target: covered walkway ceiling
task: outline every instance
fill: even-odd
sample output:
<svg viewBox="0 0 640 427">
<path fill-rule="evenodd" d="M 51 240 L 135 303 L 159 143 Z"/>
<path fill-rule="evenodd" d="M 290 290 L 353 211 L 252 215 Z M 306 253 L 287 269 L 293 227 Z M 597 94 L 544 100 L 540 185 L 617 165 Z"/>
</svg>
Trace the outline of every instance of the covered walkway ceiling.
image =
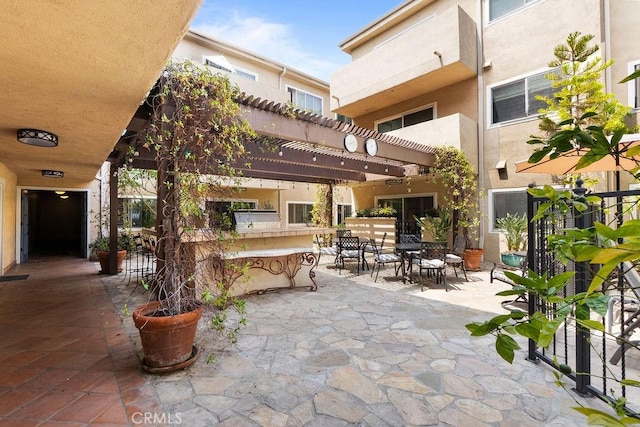
<svg viewBox="0 0 640 427">
<path fill-rule="evenodd" d="M 298 110 L 292 111 L 286 106 L 243 94 L 236 100 L 242 107 L 244 116 L 258 135 L 254 140 L 245 142 L 247 156 L 236 167 L 245 177 L 315 183 L 333 183 L 349 181 L 364 181 L 389 177 L 401 177 L 433 164 L 435 149 L 432 147 Z M 149 105 L 145 102 L 139 108 L 108 160 L 123 166 L 131 145 L 136 145 L 136 135 L 144 129 L 151 113 Z M 156 169 L 154 152 L 144 149 L 136 149 L 138 155 L 132 159 L 131 166 L 135 168 Z M 365 152 L 365 140 L 372 138 L 377 142 L 378 152 L 374 157 Z M 345 149 L 344 141 L 348 134 L 357 140 L 356 152 L 350 152 Z"/>
<path fill-rule="evenodd" d="M 79 0 L 47 1 L 3 0 L 0 21 L 0 37 L 3 46 L 0 51 L 2 99 L 0 119 L 0 163 L 15 173 L 17 184 L 41 187 L 51 186 L 85 188 L 90 185 L 129 121 L 186 31 L 202 0 L 126 1 L 113 0 L 95 1 Z M 52 132 L 59 137 L 59 146 L 45 148 L 26 145 L 16 141 L 18 128 L 33 128 Z M 54 179 L 43 177 L 42 170 L 62 171 L 65 177 Z"/>
</svg>

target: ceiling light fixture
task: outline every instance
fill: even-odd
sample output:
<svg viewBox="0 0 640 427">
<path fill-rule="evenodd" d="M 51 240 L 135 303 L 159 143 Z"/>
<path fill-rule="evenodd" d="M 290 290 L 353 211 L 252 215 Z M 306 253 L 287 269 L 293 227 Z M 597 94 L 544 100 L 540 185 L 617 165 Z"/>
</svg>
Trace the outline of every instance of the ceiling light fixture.
<svg viewBox="0 0 640 427">
<path fill-rule="evenodd" d="M 17 139 L 21 142 L 30 145 L 44 147 L 56 147 L 58 144 L 58 137 L 54 134 L 46 131 L 34 129 L 28 129 L 25 128 L 17 130 Z"/>
<path fill-rule="evenodd" d="M 60 195 L 62 195 L 66 193 L 66 191 L 55 191 L 55 194 Z"/>
<path fill-rule="evenodd" d="M 63 171 L 51 170 L 42 170 L 42 176 L 45 177 L 58 178 L 62 178 L 64 177 L 64 173 Z"/>
<path fill-rule="evenodd" d="M 61 195 L 60 198 L 63 199 L 67 199 L 70 197 L 67 195 Z"/>
</svg>

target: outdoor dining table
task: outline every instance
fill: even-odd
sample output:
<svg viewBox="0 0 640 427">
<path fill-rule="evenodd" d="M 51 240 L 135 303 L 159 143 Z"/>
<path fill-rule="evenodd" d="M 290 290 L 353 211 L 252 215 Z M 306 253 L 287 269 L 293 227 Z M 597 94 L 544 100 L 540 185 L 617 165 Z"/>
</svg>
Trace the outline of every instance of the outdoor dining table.
<svg viewBox="0 0 640 427">
<path fill-rule="evenodd" d="M 401 261 L 402 277 L 403 283 L 406 283 L 407 274 L 407 270 L 405 266 L 405 258 L 410 264 L 411 260 L 409 254 L 409 252 L 421 251 L 421 242 L 413 242 L 411 243 L 396 243 L 395 248 L 401 254 L 402 262 Z"/>
</svg>

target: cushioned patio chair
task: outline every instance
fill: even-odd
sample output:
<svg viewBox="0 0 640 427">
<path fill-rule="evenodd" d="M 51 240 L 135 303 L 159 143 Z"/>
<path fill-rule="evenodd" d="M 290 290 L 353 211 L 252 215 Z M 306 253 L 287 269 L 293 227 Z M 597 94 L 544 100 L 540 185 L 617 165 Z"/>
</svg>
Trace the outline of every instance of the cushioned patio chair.
<svg viewBox="0 0 640 427">
<path fill-rule="evenodd" d="M 446 258 L 446 264 L 452 267 L 457 278 L 458 276 L 457 269 L 460 268 L 464 275 L 465 280 L 468 281 L 464 264 L 464 253 L 466 248 L 467 240 L 464 236 L 456 236 L 453 247 L 451 253 L 447 253 Z"/>
<path fill-rule="evenodd" d="M 447 242 L 422 242 L 420 252 L 418 256 L 414 255 L 411 261 L 413 266 L 418 267 L 419 271 L 418 272 L 421 282 L 421 291 L 424 291 L 424 280 L 423 271 L 427 273 L 427 276 L 434 277 L 437 283 L 443 283 L 446 291 L 448 290 L 446 279 L 446 266 Z"/>
<path fill-rule="evenodd" d="M 380 268 L 385 266 L 385 264 L 392 263 L 394 264 L 395 273 L 396 277 L 401 266 L 402 265 L 395 265 L 403 261 L 402 260 L 401 256 L 396 253 L 390 248 L 386 253 L 383 247 L 385 239 L 388 233 L 384 233 L 380 246 L 377 246 L 375 239 L 371 239 L 370 243 L 371 249 L 374 254 L 374 262 L 371 271 L 371 275 L 372 275 L 377 266 L 376 276 L 374 282 L 376 282 L 379 274 Z"/>
<path fill-rule="evenodd" d="M 340 238 L 338 242 L 338 253 L 337 255 L 338 263 L 343 269 L 345 265 L 345 260 L 349 259 L 353 259 L 357 260 L 357 273 L 359 276 L 360 268 L 360 262 L 362 258 L 362 250 L 359 237 L 355 236 L 346 236 Z"/>
</svg>

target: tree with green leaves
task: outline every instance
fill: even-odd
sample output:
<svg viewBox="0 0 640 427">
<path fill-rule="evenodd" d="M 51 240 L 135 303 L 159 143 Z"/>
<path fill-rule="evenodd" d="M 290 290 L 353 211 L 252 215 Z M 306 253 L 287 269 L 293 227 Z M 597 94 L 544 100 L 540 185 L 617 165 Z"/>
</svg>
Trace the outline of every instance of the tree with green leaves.
<svg viewBox="0 0 640 427">
<path fill-rule="evenodd" d="M 554 48 L 555 59 L 548 64 L 555 70 L 546 76 L 550 81 L 554 91 L 553 96 L 537 96 L 536 98 L 548 105 L 540 110 L 541 116 L 540 129 L 548 134 L 552 134 L 560 130 L 561 126 L 557 124 L 572 119 L 582 126 L 597 124 L 601 125 L 607 134 L 619 129 L 627 129 L 624 120 L 631 108 L 621 104 L 613 94 L 605 92 L 601 73 L 613 64 L 613 60 L 603 61 L 601 57 L 596 56 L 599 49 L 598 44 L 590 44 L 594 37 L 593 35 L 583 35 L 579 32 L 572 32 L 567 38 L 566 43 L 558 45 Z"/>
<path fill-rule="evenodd" d="M 431 168 L 434 183 L 440 183 L 446 189 L 442 196 L 442 208 L 451 210 L 453 236 L 460 232 L 468 241 L 469 247 L 474 245 L 480 223 L 479 218 L 479 199 L 480 195 L 477 183 L 477 173 L 462 150 L 449 146 L 436 147 L 435 161 Z"/>
</svg>

